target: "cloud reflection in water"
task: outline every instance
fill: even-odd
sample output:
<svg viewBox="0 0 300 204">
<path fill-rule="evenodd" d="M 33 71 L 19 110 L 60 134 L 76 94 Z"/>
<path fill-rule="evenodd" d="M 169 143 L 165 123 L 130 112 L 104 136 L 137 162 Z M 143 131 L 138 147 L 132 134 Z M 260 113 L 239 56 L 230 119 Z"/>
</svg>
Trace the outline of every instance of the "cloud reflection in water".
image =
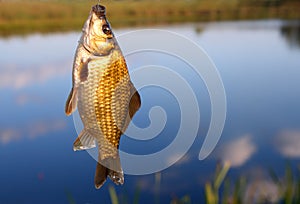
<svg viewBox="0 0 300 204">
<path fill-rule="evenodd" d="M 24 106 L 24 105 L 32 103 L 36 103 L 41 104 L 46 102 L 46 100 L 41 96 L 36 94 L 32 94 L 26 93 L 22 92 L 24 93 L 21 93 L 14 98 L 16 104 L 20 106 Z"/>
<path fill-rule="evenodd" d="M 29 66 L 30 65 L 23 66 L 12 64 L 3 65 L 1 69 L 0 82 L 0 89 L 7 88 L 20 89 L 33 84 L 42 83 L 59 76 L 63 76 L 69 74 L 70 72 L 72 62 L 68 60 L 69 61 L 58 62 L 50 64 L 46 64 Z"/>
<path fill-rule="evenodd" d="M 18 140 L 21 137 L 20 132 L 20 131 L 13 129 L 6 129 L 4 130 L 0 130 L 0 143 L 2 144 L 6 144 L 12 141 Z"/>
<path fill-rule="evenodd" d="M 53 132 L 60 131 L 66 128 L 66 123 L 64 120 L 58 119 L 59 120 L 41 121 L 37 122 L 28 124 L 24 127 L 16 128 L 12 128 L 0 129 L 0 144 L 5 145 L 12 142 L 20 140 L 23 138 L 30 138 L 32 139 L 41 136 L 45 135 L 47 133 Z"/>
<path fill-rule="evenodd" d="M 276 139 L 276 147 L 279 152 L 284 156 L 290 158 L 299 158 L 300 156 L 300 130 L 282 130 L 278 135 Z"/>
<path fill-rule="evenodd" d="M 244 135 L 227 144 L 223 146 L 218 154 L 218 157 L 224 162 L 228 162 L 230 163 L 232 167 L 237 167 L 241 166 L 255 153 L 257 149 L 256 145 L 252 142 L 251 137 L 251 135 Z"/>
<path fill-rule="evenodd" d="M 279 187 L 273 182 L 262 178 L 254 181 L 247 185 L 243 203 L 248 204 L 256 203 L 260 203 L 261 201 L 265 201 L 265 203 L 276 203 L 278 202 L 280 197 L 280 192 L 281 194 Z"/>
</svg>

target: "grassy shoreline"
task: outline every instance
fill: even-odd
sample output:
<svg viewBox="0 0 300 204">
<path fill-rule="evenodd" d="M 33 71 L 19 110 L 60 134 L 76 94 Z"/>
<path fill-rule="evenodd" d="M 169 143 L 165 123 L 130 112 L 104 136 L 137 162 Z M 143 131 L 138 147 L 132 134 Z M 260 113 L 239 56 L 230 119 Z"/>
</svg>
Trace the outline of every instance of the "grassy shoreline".
<svg viewBox="0 0 300 204">
<path fill-rule="evenodd" d="M 182 22 L 201 22 L 212 21 L 235 20 L 273 19 L 300 19 L 300 0 L 233 0 L 229 1 L 191 0 L 187 1 L 179 0 L 166 0 L 162 1 L 156 0 L 102 0 L 101 3 L 107 7 L 107 15 L 111 24 L 115 27 L 124 27 L 141 25 L 146 26 L 157 24 L 168 24 Z M 47 33 L 52 32 L 80 30 L 85 20 L 92 5 L 98 1 L 72 1 L 68 0 L 60 1 L 55 0 L 41 1 L 0 1 L 0 36 L 19 35 L 35 32 Z"/>
</svg>

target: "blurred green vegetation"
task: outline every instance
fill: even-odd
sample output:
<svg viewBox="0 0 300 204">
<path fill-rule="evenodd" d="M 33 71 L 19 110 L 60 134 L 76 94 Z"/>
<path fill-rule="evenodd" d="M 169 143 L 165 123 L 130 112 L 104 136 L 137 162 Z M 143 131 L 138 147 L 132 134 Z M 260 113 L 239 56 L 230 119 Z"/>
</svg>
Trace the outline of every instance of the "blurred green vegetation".
<svg viewBox="0 0 300 204">
<path fill-rule="evenodd" d="M 285 204 L 300 204 L 300 164 L 297 169 L 293 169 L 289 163 L 286 164 L 283 177 L 279 177 L 273 169 L 269 169 L 269 176 L 263 180 L 244 176 L 241 176 L 234 180 L 227 175 L 230 170 L 230 163 L 223 163 L 225 164 L 218 163 L 215 172 L 214 178 L 210 181 L 206 182 L 204 189 L 205 200 L 204 200 L 199 203 L 214 204 L 238 204 L 245 203 L 268 204 L 272 203 Z M 132 203 L 134 204 L 143 203 L 140 198 L 141 196 L 141 190 L 137 185 L 134 195 L 130 198 L 129 194 L 125 192 L 125 194 L 118 195 L 113 185 L 109 185 L 108 189 L 111 201 L 112 204 L 125 204 Z M 161 182 L 161 173 L 159 172 L 154 175 L 155 181 L 154 203 L 160 203 L 159 193 Z M 174 198 L 170 200 L 170 204 L 185 204 L 198 203 L 199 199 L 196 203 L 193 199 L 187 194 L 180 198 Z M 75 200 L 72 194 L 67 190 L 65 191 L 69 204 L 76 204 Z M 277 191 L 272 191 L 272 189 L 277 189 Z"/>
<path fill-rule="evenodd" d="M 101 0 L 101 3 L 107 7 L 107 15 L 113 27 L 136 26 L 140 25 L 147 26 L 158 24 L 167 24 L 179 22 L 192 22 L 211 21 L 232 20 L 255 19 L 267 19 L 271 18 L 284 19 L 300 19 L 300 0 L 217 0 L 213 1 L 209 0 L 166 0 L 162 1 L 158 0 Z M 75 30 L 79 31 L 88 15 L 91 6 L 99 2 L 95 0 L 78 0 L 74 1 L 68 0 L 50 0 L 46 1 L 30 0 L 16 0 L 12 1 L 4 0 L 0 0 L 0 35 L 23 34 L 35 32 L 54 32 Z"/>
<path fill-rule="evenodd" d="M 269 170 L 269 179 L 258 182 L 250 178 L 242 176 L 232 181 L 228 175 L 230 168 L 230 163 L 223 163 L 225 164 L 218 163 L 216 168 L 215 175 L 212 181 L 207 181 L 204 188 L 205 202 L 207 204 L 236 204 L 247 203 L 266 204 L 273 203 L 296 204 L 300 204 L 300 168 L 293 170 L 290 164 L 287 164 L 285 168 L 285 172 L 283 177 L 279 177 L 273 169 Z M 111 201 L 113 204 L 124 203 L 128 203 L 128 199 L 126 202 L 121 196 L 118 196 L 113 186 L 110 186 L 109 189 Z M 188 194 L 180 198 L 171 199 L 170 204 L 188 204 L 195 203 Z M 134 204 L 142 203 L 134 195 Z M 274 188 L 278 190 L 273 192 L 270 189 Z M 156 202 L 154 203 L 160 203 L 155 198 Z M 136 193 L 140 195 L 140 190 Z M 158 172 L 155 177 L 159 174 Z"/>
</svg>

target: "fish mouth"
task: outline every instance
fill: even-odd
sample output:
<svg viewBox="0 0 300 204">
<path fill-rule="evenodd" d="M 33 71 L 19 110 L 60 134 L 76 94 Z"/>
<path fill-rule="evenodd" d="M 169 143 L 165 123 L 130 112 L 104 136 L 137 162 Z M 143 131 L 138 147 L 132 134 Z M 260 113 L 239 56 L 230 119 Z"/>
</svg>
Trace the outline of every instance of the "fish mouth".
<svg viewBox="0 0 300 204">
<path fill-rule="evenodd" d="M 98 5 L 94 5 L 92 8 L 92 12 L 96 14 L 99 18 L 101 17 L 105 17 L 106 13 L 106 8 L 104 6 L 97 4 Z"/>
</svg>

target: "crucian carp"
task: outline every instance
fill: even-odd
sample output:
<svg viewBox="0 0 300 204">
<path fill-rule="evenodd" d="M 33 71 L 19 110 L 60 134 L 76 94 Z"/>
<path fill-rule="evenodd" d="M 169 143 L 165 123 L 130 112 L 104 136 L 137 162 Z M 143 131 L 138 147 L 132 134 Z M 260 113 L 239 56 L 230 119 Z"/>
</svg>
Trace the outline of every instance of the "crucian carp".
<svg viewBox="0 0 300 204">
<path fill-rule="evenodd" d="M 72 84 L 72 88 L 66 103 L 65 110 L 66 115 L 70 115 L 78 108 L 79 114 L 84 126 L 84 128 L 75 141 L 73 147 L 74 151 L 80 150 L 84 150 L 98 146 L 98 161 L 95 176 L 95 187 L 98 189 L 102 186 L 108 177 L 117 185 L 124 183 L 124 174 L 121 166 L 119 154 L 119 148 L 120 138 L 127 128 L 132 118 L 141 106 L 141 100 L 139 94 L 131 81 L 127 67 L 126 62 L 108 21 L 106 18 L 106 10 L 104 6 L 98 4 L 93 6 L 82 30 L 82 34 L 77 48 L 73 65 Z"/>
</svg>

